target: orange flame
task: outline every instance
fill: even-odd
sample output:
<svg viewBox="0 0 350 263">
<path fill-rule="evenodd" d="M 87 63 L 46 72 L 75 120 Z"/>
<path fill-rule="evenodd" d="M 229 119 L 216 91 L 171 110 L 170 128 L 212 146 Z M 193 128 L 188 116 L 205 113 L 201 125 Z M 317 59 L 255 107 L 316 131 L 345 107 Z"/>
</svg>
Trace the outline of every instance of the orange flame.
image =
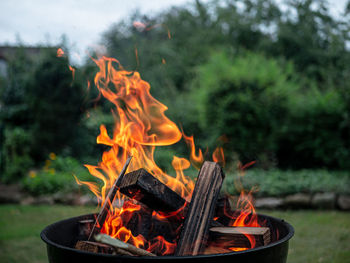
<svg viewBox="0 0 350 263">
<path fill-rule="evenodd" d="M 71 66 L 69 66 L 70 71 L 72 72 L 72 77 L 74 81 L 75 73 L 75 68 Z"/>
<path fill-rule="evenodd" d="M 144 31 L 148 31 L 154 28 L 160 27 L 160 26 L 164 28 L 167 32 L 168 39 L 171 39 L 171 33 L 169 29 L 166 25 L 162 24 L 157 24 L 149 26 L 148 27 L 145 23 L 138 21 L 134 21 L 132 26 L 140 32 Z"/>
<path fill-rule="evenodd" d="M 183 137 L 186 143 L 190 150 L 190 160 L 192 165 L 198 170 L 199 170 L 202 165 L 204 161 L 203 155 L 201 149 L 198 149 L 198 154 L 196 154 L 195 144 L 194 141 L 193 135 L 191 136 L 186 136 L 183 132 Z"/>
<path fill-rule="evenodd" d="M 155 162 L 154 157 L 155 147 L 170 145 L 179 141 L 182 135 L 177 126 L 164 115 L 167 107 L 152 97 L 150 93 L 150 85 L 142 80 L 139 73 L 124 70 L 118 61 L 112 58 L 102 57 L 93 61 L 99 66 L 99 71 L 96 75 L 94 81 L 102 96 L 115 105 L 114 111 L 115 123 L 113 135 L 109 135 L 105 126 L 100 125 L 100 133 L 97 138 L 97 143 L 106 145 L 111 148 L 102 154 L 102 162 L 96 166 L 85 165 L 92 175 L 101 180 L 103 186 L 99 188 L 96 184 L 89 182 L 82 182 L 76 179 L 79 184 L 85 184 L 97 197 L 101 205 L 105 202 L 107 193 L 116 179 L 128 156 L 133 154 L 133 160 L 129 167 L 130 171 L 143 168 L 150 172 L 163 183 L 180 195 L 185 199 L 190 200 L 194 185 L 193 181 L 184 175 L 183 170 L 188 169 L 191 164 L 188 160 L 174 156 L 172 164 L 177 177 L 172 177 L 160 169 Z M 118 193 L 116 199 L 125 204 L 121 207 L 112 207 L 102 228 L 102 232 L 137 246 L 167 254 L 172 252 L 175 245 L 158 236 L 155 240 L 147 240 L 141 235 L 134 236 L 132 232 L 125 227 L 127 223 L 135 212 L 141 209 L 141 205 L 131 205 L 124 196 Z M 166 220 L 171 215 L 164 215 L 158 214 L 158 219 L 162 218 Z M 114 68 L 115 63 L 120 69 Z"/>
<path fill-rule="evenodd" d="M 133 171 L 143 167 L 160 181 L 176 192 L 189 202 L 194 188 L 194 182 L 183 172 L 192 165 L 199 170 L 204 160 L 201 149 L 196 150 L 193 136 L 186 136 L 165 114 L 167 107 L 150 95 L 150 84 L 143 80 L 138 72 L 125 70 L 116 59 L 103 56 L 93 60 L 99 68 L 99 72 L 95 76 L 94 82 L 101 95 L 115 105 L 112 112 L 115 119 L 113 134 L 111 136 L 104 125 L 100 125 L 100 132 L 97 138 L 97 143 L 111 147 L 102 154 L 102 161 L 97 165 L 84 165 L 92 175 L 101 181 L 101 186 L 95 183 L 81 181 L 75 177 L 77 183 L 88 187 L 96 196 L 101 206 L 105 201 L 108 193 L 119 174 L 128 156 L 132 155 L 133 159 L 129 167 L 129 171 Z M 172 254 L 176 246 L 176 240 L 167 240 L 159 234 L 148 240 L 141 234 L 132 232 L 128 227 L 129 222 L 142 222 L 142 209 L 148 209 L 118 192 L 109 211 L 105 222 L 101 228 L 101 232 L 152 252 L 162 255 Z M 175 177 L 171 176 L 162 170 L 156 163 L 154 159 L 155 147 L 171 145 L 176 143 L 183 138 L 190 150 L 189 160 L 174 156 L 172 161 Z M 257 226 L 257 218 L 249 195 L 242 192 L 237 206 L 241 210 L 238 216 L 229 215 L 232 219 L 231 226 Z M 185 205 L 177 211 L 165 214 L 159 211 L 147 212 L 152 219 L 167 223 L 182 216 Z M 225 161 L 223 148 L 217 147 L 212 156 L 213 160 L 224 165 Z M 181 227 L 176 226 L 172 231 L 177 234 Z M 134 22 L 134 26 L 141 28 L 145 25 Z M 247 236 L 251 243 L 251 247 L 255 246 L 253 239 Z"/>
<path fill-rule="evenodd" d="M 147 26 L 143 23 L 138 21 L 134 21 L 133 24 L 133 25 L 137 30 L 141 31 L 145 30 Z"/>
<path fill-rule="evenodd" d="M 249 167 L 255 164 L 255 160 L 244 165 L 242 165 L 239 161 L 238 166 L 239 175 L 237 180 L 235 180 L 236 189 L 240 189 L 241 191 L 239 198 L 236 204 L 236 213 L 232 214 L 225 214 L 232 219 L 229 226 L 238 227 L 259 227 L 263 226 L 259 224 L 257 215 L 253 203 L 253 198 L 252 194 L 254 189 L 247 191 L 243 188 L 241 180 L 244 175 L 244 170 Z M 253 248 L 257 245 L 254 236 L 248 234 L 244 234 L 250 242 L 250 248 Z M 240 251 L 249 249 L 249 248 L 231 247 L 230 250 L 235 251 Z"/>
<path fill-rule="evenodd" d="M 58 48 L 57 51 L 57 57 L 63 57 L 65 53 L 64 52 L 61 48 Z"/>
<path fill-rule="evenodd" d="M 214 151 L 212 157 L 213 161 L 218 163 L 223 167 L 225 167 L 225 162 L 224 151 L 222 147 L 217 147 Z"/>
</svg>

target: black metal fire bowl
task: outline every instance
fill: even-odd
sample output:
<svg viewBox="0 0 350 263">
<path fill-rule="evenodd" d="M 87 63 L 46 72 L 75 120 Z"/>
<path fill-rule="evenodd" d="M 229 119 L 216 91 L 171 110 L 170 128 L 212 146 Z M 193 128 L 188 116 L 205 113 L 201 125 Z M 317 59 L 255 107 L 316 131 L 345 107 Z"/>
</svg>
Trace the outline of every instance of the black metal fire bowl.
<svg viewBox="0 0 350 263">
<path fill-rule="evenodd" d="M 106 263 L 108 262 L 119 263 L 136 262 L 134 263 L 147 262 L 162 262 L 171 263 L 175 262 L 190 263 L 197 262 L 204 263 L 208 262 L 212 263 L 229 262 L 248 262 L 285 263 L 287 259 L 289 239 L 293 236 L 294 230 L 292 226 L 283 220 L 263 215 L 258 215 L 259 222 L 266 221 L 265 225 L 269 227 L 271 232 L 271 243 L 265 246 L 255 248 L 244 251 L 218 254 L 191 256 L 180 256 L 137 257 L 127 256 L 111 255 L 81 251 L 74 248 L 78 235 L 78 221 L 86 219 L 93 219 L 95 215 L 89 214 L 60 221 L 46 227 L 41 233 L 41 238 L 47 245 L 47 250 L 48 258 L 50 263 L 68 263 L 72 262 L 77 263 Z"/>
</svg>

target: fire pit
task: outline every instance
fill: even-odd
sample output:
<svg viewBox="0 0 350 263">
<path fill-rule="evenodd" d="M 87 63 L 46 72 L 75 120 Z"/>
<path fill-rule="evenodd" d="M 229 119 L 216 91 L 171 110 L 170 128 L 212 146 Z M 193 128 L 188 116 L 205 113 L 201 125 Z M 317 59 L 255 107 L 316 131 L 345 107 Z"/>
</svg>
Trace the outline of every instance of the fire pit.
<svg viewBox="0 0 350 263">
<path fill-rule="evenodd" d="M 41 237 L 47 245 L 47 250 L 49 261 L 51 263 L 83 262 L 87 263 L 91 262 L 95 263 L 110 262 L 165 262 L 169 263 L 174 262 L 252 262 L 281 263 L 286 262 L 287 258 L 289 239 L 294 235 L 294 230 L 292 226 L 285 221 L 264 215 L 258 215 L 259 221 L 265 221 L 271 230 L 272 236 L 271 243 L 265 246 L 242 251 L 218 254 L 191 256 L 183 256 L 139 257 L 111 255 L 81 251 L 74 248 L 79 231 L 79 221 L 87 219 L 95 219 L 94 215 L 90 214 L 60 221 L 46 227 L 41 233 Z M 277 230 L 278 231 L 278 239 L 276 235 Z"/>
<path fill-rule="evenodd" d="M 64 220 L 49 226 L 40 234 L 46 244 L 50 263 L 67 262 L 114 262 L 161 261 L 174 262 L 179 260 L 191 262 L 212 262 L 218 260 L 223 262 L 232 259 L 248 262 L 286 262 L 288 248 L 288 241 L 293 235 L 293 229 L 288 223 L 272 217 L 256 214 L 251 191 L 244 190 L 241 183 L 244 169 L 256 162 L 252 161 L 246 165 L 238 164 L 239 177 L 234 183 L 241 194 L 231 210 L 231 197 L 220 194 L 225 175 L 222 168 L 225 164 L 223 147 L 216 147 L 211 157 L 212 161 L 208 161 L 209 156 L 204 157 L 201 150 L 195 147 L 193 136 L 186 136 L 164 113 L 167 107 L 151 96 L 149 84 L 142 80 L 138 72 L 125 71 L 116 59 L 103 57 L 95 61 L 100 69 L 95 78 L 95 83 L 100 93 L 116 107 L 114 111 L 115 123 L 113 137 L 110 137 L 105 126 L 101 124 L 97 142 L 111 148 L 102 154 L 102 160 L 97 166 L 85 165 L 91 174 L 100 180 L 101 184 L 90 182 L 83 182 L 76 178 L 77 184 L 86 185 L 95 194 L 101 205 L 101 211 L 96 215 L 88 215 Z M 178 142 L 183 138 L 190 150 L 190 160 L 174 156 L 172 162 L 176 177 L 170 176 L 156 164 L 154 154 L 156 146 L 168 146 Z M 199 171 L 196 181 L 183 174 L 191 165 Z M 116 62 L 120 66 L 118 70 L 113 67 Z"/>
</svg>

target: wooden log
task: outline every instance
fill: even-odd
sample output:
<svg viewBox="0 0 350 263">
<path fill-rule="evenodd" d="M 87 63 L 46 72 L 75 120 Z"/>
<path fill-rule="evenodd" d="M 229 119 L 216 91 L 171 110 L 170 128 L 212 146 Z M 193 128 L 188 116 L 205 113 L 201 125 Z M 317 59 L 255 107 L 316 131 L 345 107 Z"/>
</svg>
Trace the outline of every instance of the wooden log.
<svg viewBox="0 0 350 263">
<path fill-rule="evenodd" d="M 146 171 L 145 169 L 141 168 L 141 169 L 131 172 L 125 175 L 121 182 L 120 187 L 120 192 L 146 205 L 150 208 L 157 211 L 167 212 L 176 211 L 185 205 L 185 200 L 175 192 L 168 187 L 162 183 L 156 178 Z"/>
<path fill-rule="evenodd" d="M 181 226 L 182 222 L 182 220 L 179 222 L 170 222 L 167 220 L 159 220 L 156 218 L 152 218 L 152 223 L 147 240 L 153 240 L 151 239 L 158 237 L 156 236 L 161 236 L 167 241 L 172 243 L 176 242 L 178 235 L 178 230 Z"/>
<path fill-rule="evenodd" d="M 224 248 L 233 247 L 250 248 L 251 246 L 250 242 L 246 235 L 251 235 L 255 240 L 255 247 L 262 246 L 266 245 L 270 243 L 270 229 L 267 227 L 212 227 L 209 231 L 210 238 L 211 242 L 214 242 Z"/>
<path fill-rule="evenodd" d="M 132 245 L 121 241 L 122 240 L 117 239 L 105 234 L 97 234 L 99 235 L 95 235 L 95 240 L 99 241 L 100 242 L 114 247 L 118 249 L 121 249 L 126 250 L 135 255 L 142 256 L 156 256 L 156 255 L 143 249 L 139 248 L 136 247 Z"/>
<path fill-rule="evenodd" d="M 210 162 L 206 161 L 201 168 L 195 186 L 185 220 L 178 243 L 175 254 L 179 256 L 186 255 L 196 255 L 203 252 L 209 235 L 209 228 L 215 212 L 215 207 L 224 178 L 224 174 L 220 165 L 214 162 Z"/>
<path fill-rule="evenodd" d="M 115 197 L 117 191 L 124 175 L 130 163 L 132 156 L 130 156 L 126 161 L 123 168 L 120 173 L 118 179 L 116 179 L 106 198 L 106 199 L 98 215 L 90 233 L 88 240 L 90 240 L 93 236 L 96 233 L 101 229 L 106 219 L 108 213 Z"/>
<path fill-rule="evenodd" d="M 96 242 L 86 241 L 77 241 L 76 245 L 75 246 L 76 249 L 89 252 L 96 253 L 113 254 L 114 250 L 114 248 L 108 245 Z"/>
<path fill-rule="evenodd" d="M 208 255 L 211 254 L 219 254 L 228 253 L 232 252 L 232 251 L 226 248 L 214 246 L 210 246 L 206 247 L 203 253 L 204 254 Z"/>
<path fill-rule="evenodd" d="M 140 234 L 146 238 L 147 240 L 149 237 L 149 235 L 152 223 L 152 214 L 153 210 L 150 209 L 146 206 L 140 203 L 138 203 L 134 200 L 130 199 L 129 200 L 125 200 L 125 201 L 122 208 L 124 212 L 120 215 L 120 219 L 122 220 L 123 226 L 124 226 L 131 231 L 134 236 L 138 236 Z M 139 210 L 131 209 L 130 208 L 134 207 L 136 203 L 138 206 L 139 204 L 140 208 Z"/>
<path fill-rule="evenodd" d="M 75 246 L 76 249 L 89 252 L 96 253 L 111 254 L 126 255 L 131 256 L 135 256 L 135 255 L 128 251 L 120 248 L 115 248 L 109 245 L 108 245 L 102 243 L 87 241 L 78 241 Z"/>
<path fill-rule="evenodd" d="M 141 169 L 125 174 L 120 184 L 120 192 L 137 201 L 144 204 L 148 207 L 158 212 L 164 212 L 164 213 L 176 211 L 183 207 L 187 208 L 189 204 L 182 197 L 162 183 L 152 175 L 144 169 Z M 179 213 L 167 218 L 172 225 L 175 230 L 178 226 L 178 224 L 182 224 L 182 221 L 180 217 L 182 217 L 184 213 Z M 220 222 L 212 221 L 210 226 L 223 226 Z"/>
</svg>

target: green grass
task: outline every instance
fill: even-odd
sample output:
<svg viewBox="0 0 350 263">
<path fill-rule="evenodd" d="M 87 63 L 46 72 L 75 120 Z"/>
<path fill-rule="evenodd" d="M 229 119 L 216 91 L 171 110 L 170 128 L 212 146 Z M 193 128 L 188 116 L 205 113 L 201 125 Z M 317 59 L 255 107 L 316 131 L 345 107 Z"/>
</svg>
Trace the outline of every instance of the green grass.
<svg viewBox="0 0 350 263">
<path fill-rule="evenodd" d="M 290 240 L 289 248 L 288 263 L 311 263 L 322 262 L 343 263 L 350 262 L 350 213 L 335 211 L 314 211 L 310 210 L 308 211 L 262 211 L 262 213 L 284 219 L 294 227 L 295 231 L 295 236 Z"/>
<path fill-rule="evenodd" d="M 0 205 L 0 262 L 5 263 L 15 262 L 32 263 L 47 262 L 46 247 L 40 237 L 40 233 L 44 227 L 54 222 L 65 218 L 90 213 L 96 210 L 92 207 L 80 207 L 58 206 L 31 206 L 9 205 Z"/>
<path fill-rule="evenodd" d="M 291 239 L 288 259 L 288 263 L 327 262 L 343 263 L 350 262 L 350 213 L 335 211 L 260 211 L 260 212 L 284 219 L 293 225 L 295 229 L 295 236 Z M 41 240 L 39 236 L 40 232 L 46 225 L 65 218 L 97 211 L 92 207 L 47 206 L 31 206 L 9 205 L 2 205 L 0 208 L 0 258 L 2 263 L 16 262 L 31 263 L 47 262 L 45 245 Z"/>
</svg>

